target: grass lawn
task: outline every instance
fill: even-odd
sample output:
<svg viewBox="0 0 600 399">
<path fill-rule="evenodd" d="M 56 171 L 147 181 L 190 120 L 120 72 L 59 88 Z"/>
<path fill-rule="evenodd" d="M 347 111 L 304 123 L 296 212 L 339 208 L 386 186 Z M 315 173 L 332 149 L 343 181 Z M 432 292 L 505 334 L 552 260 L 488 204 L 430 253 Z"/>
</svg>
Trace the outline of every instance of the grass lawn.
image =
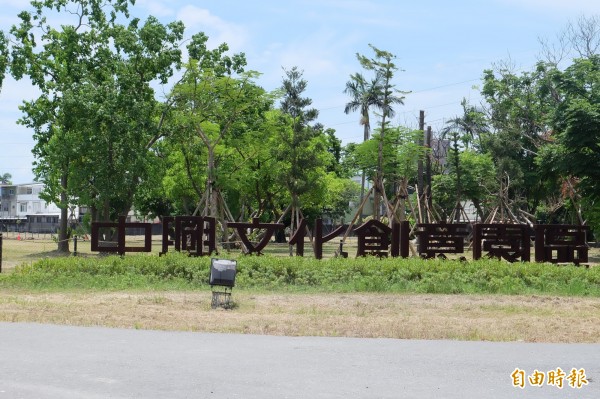
<svg viewBox="0 0 600 399">
<path fill-rule="evenodd" d="M 233 292 L 234 309 L 210 309 L 211 289 L 206 283 L 208 259 L 194 259 L 178 255 L 158 258 L 159 241 L 153 243 L 154 254 L 128 255 L 124 258 L 100 256 L 90 253 L 89 242 L 78 242 L 79 258 L 57 258 L 55 242 L 49 237 L 20 240 L 5 236 L 3 250 L 3 273 L 0 277 L 0 321 L 27 322 L 148 329 L 243 333 L 299 336 L 304 335 L 328 336 L 547 342 L 600 342 L 600 283 L 597 265 L 589 269 L 573 266 L 523 264 L 423 261 L 416 259 L 401 261 L 371 259 L 318 261 L 281 256 L 290 253 L 287 245 L 272 245 L 266 248 L 278 256 L 238 257 L 238 283 Z M 599 261 L 599 250 L 593 247 L 590 261 Z M 338 245 L 332 244 L 326 253 L 329 258 Z M 345 247 L 352 254 L 355 249 L 351 244 Z M 219 255 L 225 257 L 239 256 L 232 253 Z M 16 272 L 16 265 L 25 265 Z"/>
</svg>

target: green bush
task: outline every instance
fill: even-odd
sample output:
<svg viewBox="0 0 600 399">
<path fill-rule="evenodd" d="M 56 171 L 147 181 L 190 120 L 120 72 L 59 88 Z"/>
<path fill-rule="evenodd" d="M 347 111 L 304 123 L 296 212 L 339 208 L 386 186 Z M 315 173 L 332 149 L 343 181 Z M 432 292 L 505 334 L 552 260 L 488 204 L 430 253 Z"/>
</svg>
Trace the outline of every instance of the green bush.
<svg viewBox="0 0 600 399">
<path fill-rule="evenodd" d="M 312 258 L 261 256 L 242 256 L 237 259 L 238 263 L 236 287 L 257 290 L 343 292 L 403 292 L 457 294 L 491 293 L 506 294 L 541 294 L 591 296 L 600 296 L 600 267 L 590 268 L 533 263 L 510 263 L 494 260 L 467 262 L 436 260 L 423 260 L 418 258 L 400 259 L 382 259 L 371 257 L 352 259 L 337 258 L 319 261 Z M 29 265 L 22 265 L 9 274 L 0 276 L 0 287 L 27 287 L 51 289 L 68 288 L 95 289 L 208 289 L 210 258 L 196 258 L 177 253 L 170 253 L 165 256 L 140 255 L 114 256 L 87 258 L 48 258 Z"/>
</svg>

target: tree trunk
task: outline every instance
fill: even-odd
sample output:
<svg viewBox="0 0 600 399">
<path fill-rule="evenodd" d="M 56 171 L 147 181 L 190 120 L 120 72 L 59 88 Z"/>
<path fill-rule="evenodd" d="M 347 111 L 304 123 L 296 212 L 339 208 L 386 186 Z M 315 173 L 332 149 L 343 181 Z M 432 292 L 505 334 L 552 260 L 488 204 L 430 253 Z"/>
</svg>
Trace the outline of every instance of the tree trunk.
<svg viewBox="0 0 600 399">
<path fill-rule="evenodd" d="M 473 200 L 473 203 L 477 211 L 479 217 L 481 221 L 484 221 L 486 217 L 486 215 L 484 215 L 484 213 L 480 203 L 478 200 Z"/>
<path fill-rule="evenodd" d="M 358 203 L 362 203 L 364 199 L 365 190 L 366 176 L 365 172 L 366 171 L 362 170 L 361 177 L 361 187 L 360 202 Z M 370 131 L 370 127 L 368 122 L 366 122 L 364 126 L 364 138 L 363 142 L 365 142 L 369 140 Z M 359 219 L 362 223 L 363 218 L 362 217 L 362 209 L 360 212 L 360 219 Z M 368 115 L 367 113 L 367 117 L 368 119 Z"/>
<path fill-rule="evenodd" d="M 408 194 L 408 190 L 407 187 L 408 183 L 407 179 L 402 179 L 401 183 L 400 192 L 400 204 L 399 211 L 400 213 L 399 218 L 400 222 L 405 221 L 406 209 L 406 198 Z"/>
<path fill-rule="evenodd" d="M 94 205 L 93 204 L 90 208 L 90 215 L 91 221 L 95 222 L 99 221 L 98 216 L 98 210 L 96 206 Z"/>
<path fill-rule="evenodd" d="M 207 182 L 209 191 L 210 211 L 209 216 L 213 217 L 218 218 L 218 213 L 217 209 L 218 205 L 218 192 L 214 189 L 215 183 L 215 170 L 214 147 L 212 146 L 208 146 L 208 177 Z"/>
<path fill-rule="evenodd" d="M 59 227 L 58 246 L 57 251 L 63 253 L 70 253 L 69 247 L 68 214 L 68 205 L 67 186 L 68 180 L 67 173 L 68 172 L 64 171 L 61 177 L 61 192 L 60 196 L 61 210 L 60 222 Z"/>
<path fill-rule="evenodd" d="M 380 182 L 379 178 L 375 181 L 374 200 L 374 204 L 373 215 L 375 220 L 379 221 L 380 219 L 380 204 L 381 194 L 380 189 L 382 188 L 382 184 Z"/>
<path fill-rule="evenodd" d="M 107 222 L 110 221 L 110 201 L 107 199 L 106 198 L 103 202 L 103 220 Z"/>
</svg>

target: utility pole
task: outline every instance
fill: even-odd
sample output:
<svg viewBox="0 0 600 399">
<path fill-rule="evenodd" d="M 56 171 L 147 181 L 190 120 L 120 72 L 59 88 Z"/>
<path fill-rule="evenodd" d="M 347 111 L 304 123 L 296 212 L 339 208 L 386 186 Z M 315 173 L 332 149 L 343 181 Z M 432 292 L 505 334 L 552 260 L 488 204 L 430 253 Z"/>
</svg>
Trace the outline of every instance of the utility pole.
<svg viewBox="0 0 600 399">
<path fill-rule="evenodd" d="M 431 152 L 432 130 L 431 126 L 428 125 L 425 138 L 425 147 L 427 148 L 426 167 L 426 171 L 427 191 L 426 198 L 428 209 L 432 209 L 432 193 L 431 189 L 432 181 L 432 175 Z M 425 215 L 427 224 L 429 221 L 429 216 L 427 211 Z"/>
<path fill-rule="evenodd" d="M 418 161 L 418 172 L 417 170 L 418 178 L 418 198 L 421 199 L 423 194 L 423 161 L 421 156 Z M 420 110 L 419 119 L 419 130 L 424 132 L 425 120 L 425 115 L 424 110 Z M 423 145 L 423 135 L 422 138 L 419 139 L 417 144 L 421 146 Z"/>
</svg>

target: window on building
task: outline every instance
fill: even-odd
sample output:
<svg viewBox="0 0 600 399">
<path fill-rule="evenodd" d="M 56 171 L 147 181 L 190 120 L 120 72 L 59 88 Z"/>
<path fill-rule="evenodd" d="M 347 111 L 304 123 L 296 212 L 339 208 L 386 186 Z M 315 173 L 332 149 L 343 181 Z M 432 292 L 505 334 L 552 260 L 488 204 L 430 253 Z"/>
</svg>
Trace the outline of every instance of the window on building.
<svg viewBox="0 0 600 399">
<path fill-rule="evenodd" d="M 17 187 L 17 194 L 22 195 L 31 195 L 33 191 L 33 190 L 31 186 L 21 186 Z"/>
<path fill-rule="evenodd" d="M 27 204 L 25 201 L 24 203 L 20 203 L 20 212 L 27 212 Z"/>
</svg>

